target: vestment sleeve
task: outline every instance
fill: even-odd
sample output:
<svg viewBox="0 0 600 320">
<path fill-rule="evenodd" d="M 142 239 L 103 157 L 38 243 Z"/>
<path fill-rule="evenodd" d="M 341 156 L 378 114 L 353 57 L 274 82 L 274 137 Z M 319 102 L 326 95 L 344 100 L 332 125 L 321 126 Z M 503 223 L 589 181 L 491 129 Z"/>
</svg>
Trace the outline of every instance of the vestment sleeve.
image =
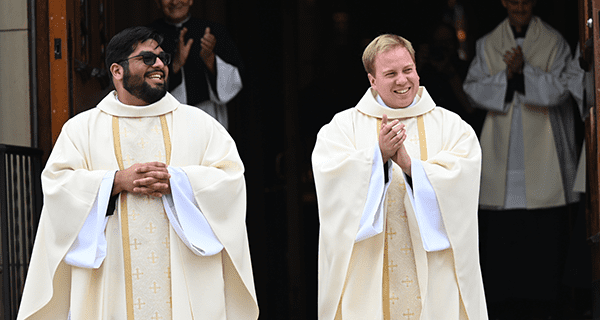
<svg viewBox="0 0 600 320">
<path fill-rule="evenodd" d="M 383 165 L 374 167 L 374 158 L 377 153 L 375 143 L 372 147 L 362 149 L 356 147 L 354 133 L 351 125 L 352 121 L 347 114 L 337 114 L 332 121 L 321 129 L 317 136 L 317 140 L 312 156 L 312 161 L 321 225 L 321 238 L 326 240 L 321 242 L 334 245 L 338 241 L 343 241 L 349 244 L 356 242 L 360 223 L 366 206 L 373 169 L 381 171 L 375 175 L 381 178 L 381 183 L 375 184 L 381 188 L 376 193 L 381 195 L 373 197 L 375 203 L 371 206 L 375 211 L 382 199 L 383 187 Z"/>
<path fill-rule="evenodd" d="M 363 240 L 381 233 L 383 232 L 384 220 L 384 214 L 383 210 L 385 194 L 391 181 L 391 178 L 386 184 L 383 162 L 380 149 L 377 145 L 374 152 L 374 158 L 367 197 L 360 222 L 358 232 L 356 236 L 356 242 Z M 388 176 L 391 177 L 392 171 L 392 166 L 388 166 Z"/>
<path fill-rule="evenodd" d="M 216 68 L 217 72 L 216 79 L 216 88 L 211 88 L 210 95 L 212 101 L 219 104 L 226 104 L 240 92 L 242 88 L 242 80 L 239 71 L 237 67 L 224 61 L 218 56 L 216 56 Z M 212 87 L 212 82 L 208 81 L 209 85 Z M 213 95 L 216 90 L 217 95 Z"/>
<path fill-rule="evenodd" d="M 485 57 L 484 50 L 485 42 L 485 38 L 478 40 L 476 54 L 469 68 L 467 76 L 463 84 L 463 89 L 468 96 L 473 106 L 486 110 L 506 113 L 505 97 L 507 89 L 507 79 L 505 70 L 492 75 L 489 70 L 488 63 Z"/>
<path fill-rule="evenodd" d="M 222 250 L 223 246 L 215 236 L 193 197 L 193 193 L 186 175 L 180 168 L 168 167 L 171 175 L 171 186 L 172 194 L 166 195 L 162 197 L 164 207 L 170 222 L 179 237 L 194 254 L 202 256 L 208 256 L 216 254 Z M 105 215 L 112 189 L 115 170 L 107 173 L 103 180 L 95 203 L 76 239 L 65 257 L 65 262 L 70 265 L 85 268 L 99 268 L 106 256 L 106 237 L 105 232 L 106 224 L 109 218 Z"/>
<path fill-rule="evenodd" d="M 426 251 L 439 251 L 449 248 L 450 244 L 443 223 L 435 193 L 419 160 L 413 158 L 412 167 L 414 189 L 406 183 L 409 196 L 416 215 L 424 247 Z M 380 149 L 376 145 L 374 158 L 367 197 L 361 218 L 358 232 L 356 236 L 356 242 L 369 238 L 383 232 L 384 221 L 385 217 L 383 212 L 385 200 L 385 194 L 391 181 L 384 183 L 384 177 L 383 166 Z M 388 171 L 389 176 L 392 177 L 392 166 L 389 166 Z"/>
<path fill-rule="evenodd" d="M 564 100 L 568 98 L 569 90 L 569 83 L 570 79 L 569 75 L 566 71 L 571 59 L 571 53 L 568 44 L 564 41 L 558 41 L 556 48 L 556 54 L 553 62 L 547 71 L 541 69 L 533 66 L 525 60 L 523 71 L 525 82 L 525 103 L 539 107 L 549 107 L 564 106 Z"/>
<path fill-rule="evenodd" d="M 112 191 L 116 170 L 107 172 L 102 181 L 96 200 L 75 241 L 69 250 L 64 259 L 67 264 L 83 268 L 99 268 L 106 256 L 106 251 L 107 245 L 105 231 L 106 225 L 109 218 L 106 214 Z"/>
<path fill-rule="evenodd" d="M 579 60 L 581 56 L 581 52 L 579 43 L 578 43 L 575 50 L 574 56 L 568 64 L 564 73 L 564 76 L 567 81 L 567 86 L 569 91 L 577 103 L 581 118 L 583 121 L 587 118 L 589 109 L 584 103 L 585 85 L 587 76 L 586 72 L 581 68 Z"/>
<path fill-rule="evenodd" d="M 42 174 L 42 183 L 44 195 L 44 206 L 42 215 L 55 222 L 52 227 L 56 237 L 64 245 L 71 246 L 88 216 L 97 205 L 104 205 L 109 199 L 99 199 L 98 195 L 102 183 L 112 170 L 92 170 L 90 162 L 91 146 L 87 139 L 87 130 L 80 127 L 85 121 L 70 121 L 65 124 L 49 158 L 46 166 Z M 105 217 L 106 212 L 104 207 L 103 211 L 98 214 Z M 107 196 L 110 197 L 110 190 Z"/>
<path fill-rule="evenodd" d="M 429 252 L 445 250 L 451 246 L 445 229 L 436 194 L 426 174 L 421 161 L 417 159 L 412 159 L 411 166 L 413 188 L 407 182 L 407 192 L 413 208 L 414 208 L 415 214 L 422 240 L 424 249 Z"/>
<path fill-rule="evenodd" d="M 449 112 L 429 123 L 427 132 L 434 131 L 435 126 L 443 128 L 440 137 L 442 141 L 440 151 L 432 155 L 425 161 L 421 161 L 426 176 L 433 188 L 442 217 L 442 221 L 452 248 L 456 255 L 465 258 L 470 254 L 475 254 L 471 251 L 474 244 L 478 243 L 477 236 L 477 216 L 481 168 L 481 149 L 476 135 L 472 128 L 455 114 Z M 466 253 L 464 257 L 460 252 Z"/>
<path fill-rule="evenodd" d="M 61 299 L 59 293 L 64 293 L 68 288 L 68 281 L 63 281 L 70 271 L 63 263 L 65 256 L 75 241 L 78 234 L 94 205 L 103 179 L 109 170 L 91 170 L 90 150 L 94 147 L 90 142 L 87 128 L 86 115 L 81 114 L 65 123 L 42 173 L 42 187 L 44 195 L 44 202 L 26 281 L 19 311 L 18 319 L 26 319 L 35 313 L 44 314 L 51 308 L 54 315 L 67 315 L 68 311 L 63 304 L 55 303 Z"/>
<path fill-rule="evenodd" d="M 176 232 L 185 245 L 195 254 L 201 256 L 210 256 L 218 253 L 224 248 L 215 235 L 204 215 L 200 210 L 194 196 L 192 188 L 186 174 L 182 169 L 174 167 L 169 167 L 170 179 L 172 193 L 162 197 L 164 207 L 170 222 Z"/>
</svg>

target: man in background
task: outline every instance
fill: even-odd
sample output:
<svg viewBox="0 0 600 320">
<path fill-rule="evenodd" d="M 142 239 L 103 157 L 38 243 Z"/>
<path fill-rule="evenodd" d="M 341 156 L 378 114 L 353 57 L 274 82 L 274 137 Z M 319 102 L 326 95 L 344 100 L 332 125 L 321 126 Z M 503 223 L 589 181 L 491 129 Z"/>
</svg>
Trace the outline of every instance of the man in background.
<svg viewBox="0 0 600 320">
<path fill-rule="evenodd" d="M 474 106 L 487 111 L 481 135 L 482 157 L 482 176 L 480 206 L 482 268 L 491 317 L 503 319 L 525 319 L 559 317 L 559 292 L 566 251 L 569 205 L 578 201 L 578 196 L 573 190 L 577 161 L 577 150 L 575 140 L 575 111 L 569 90 L 573 79 L 568 72 L 571 61 L 571 51 L 567 42 L 557 31 L 532 13 L 536 0 L 500 0 L 507 11 L 507 18 L 492 31 L 477 41 L 476 55 L 470 66 L 464 87 Z"/>
<path fill-rule="evenodd" d="M 165 37 L 165 41 L 162 46 L 165 51 L 173 56 L 173 62 L 170 66 L 171 77 L 169 83 L 169 92 L 182 103 L 198 107 L 214 117 L 227 129 L 229 125 L 227 105 L 242 89 L 242 62 L 236 46 L 223 26 L 216 23 L 192 17 L 189 10 L 193 4 L 193 0 L 155 0 L 165 16 L 149 25 Z"/>
</svg>

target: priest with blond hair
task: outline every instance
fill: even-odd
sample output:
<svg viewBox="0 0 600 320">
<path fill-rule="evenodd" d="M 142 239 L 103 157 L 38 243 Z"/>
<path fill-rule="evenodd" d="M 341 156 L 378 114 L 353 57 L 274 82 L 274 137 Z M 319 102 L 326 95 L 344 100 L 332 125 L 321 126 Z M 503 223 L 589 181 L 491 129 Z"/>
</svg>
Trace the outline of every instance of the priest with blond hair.
<svg viewBox="0 0 600 320">
<path fill-rule="evenodd" d="M 320 219 L 318 312 L 320 320 L 370 319 L 483 320 L 488 319 L 479 262 L 477 210 L 480 180 L 481 152 L 477 137 L 472 128 L 457 115 L 435 104 L 425 88 L 420 86 L 412 46 L 409 41 L 397 35 L 385 34 L 374 39 L 364 51 L 363 61 L 371 86 L 356 106 L 336 114 L 330 123 L 320 130 L 312 156 Z"/>
</svg>

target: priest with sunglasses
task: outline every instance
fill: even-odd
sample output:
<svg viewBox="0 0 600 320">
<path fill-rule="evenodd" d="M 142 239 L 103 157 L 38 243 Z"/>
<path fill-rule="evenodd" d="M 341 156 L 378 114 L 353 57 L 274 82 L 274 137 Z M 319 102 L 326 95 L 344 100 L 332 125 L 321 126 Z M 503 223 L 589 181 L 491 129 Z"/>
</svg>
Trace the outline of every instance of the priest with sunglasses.
<svg viewBox="0 0 600 320">
<path fill-rule="evenodd" d="M 218 319 L 258 319 L 258 311 L 245 222 L 246 196 L 244 169 L 233 140 L 222 125 L 199 109 L 180 103 L 166 90 L 171 56 L 161 48 L 162 36 L 145 27 L 133 27 L 118 34 L 108 43 L 106 61 L 115 88 L 95 108 L 79 114 L 65 123 L 42 174 L 44 203 L 19 312 L 18 319 L 158 319 L 167 320 Z"/>
</svg>

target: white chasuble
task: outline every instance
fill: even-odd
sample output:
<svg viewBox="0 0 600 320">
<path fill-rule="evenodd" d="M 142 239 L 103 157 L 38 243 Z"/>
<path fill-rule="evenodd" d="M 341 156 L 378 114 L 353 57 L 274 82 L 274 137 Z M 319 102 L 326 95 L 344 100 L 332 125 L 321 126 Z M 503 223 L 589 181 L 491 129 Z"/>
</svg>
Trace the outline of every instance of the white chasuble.
<svg viewBox="0 0 600 320">
<path fill-rule="evenodd" d="M 376 93 L 369 88 L 356 107 L 340 112 L 320 130 L 312 157 L 313 170 L 318 201 L 320 226 L 318 316 L 320 320 L 406 319 L 417 320 L 458 319 L 487 320 L 487 315 L 478 255 L 477 214 L 481 161 L 481 151 L 474 131 L 455 114 L 436 106 L 423 86 L 419 91 L 420 100 L 412 107 L 403 109 L 386 109 L 376 101 Z M 426 252 L 415 210 L 419 203 L 413 204 L 400 168 L 395 164 L 385 199 L 385 232 L 356 241 L 369 192 L 378 137 L 378 124 L 384 112 L 391 119 L 398 119 L 406 125 L 408 137 L 405 146 L 413 162 L 418 161 L 436 196 L 443 223 L 450 245 L 449 249 L 433 252 Z M 420 131 L 426 132 L 428 140 L 422 141 Z M 423 129 L 418 128 L 421 117 Z M 422 203 L 426 208 L 431 202 Z"/>
<path fill-rule="evenodd" d="M 94 108 L 75 116 L 65 123 L 42 175 L 44 203 L 18 316 L 19 320 L 67 319 L 78 320 L 146 319 L 151 320 L 177 319 L 252 320 L 258 319 L 258 306 L 255 291 L 246 228 L 246 194 L 243 165 L 232 138 L 217 121 L 197 108 L 181 104 L 169 93 L 156 103 L 146 106 L 131 106 L 119 103 L 113 90 Z M 180 175 L 192 186 L 190 195 L 172 193 L 177 214 L 185 211 L 177 205 L 177 197 L 185 197 L 200 210 L 223 248 L 219 253 L 209 256 L 198 255 L 187 246 L 164 216 L 161 203 L 145 197 L 139 199 L 121 194 L 116 214 L 109 216 L 105 232 L 107 246 L 105 259 L 97 269 L 68 265 L 64 258 L 77 239 L 99 196 L 99 191 L 106 175 L 137 163 L 158 160 L 166 163 L 170 170 L 184 171 Z M 114 119 L 120 129 L 113 134 Z M 190 224 L 182 223 L 184 231 L 190 230 Z M 145 312 L 148 316 L 136 314 L 136 308 Z M 127 219 L 126 228 L 122 228 L 122 218 Z M 166 264 L 156 267 L 152 260 Z M 115 148 L 116 139 L 121 147 Z M 165 229 L 170 236 L 167 242 Z M 164 116 L 166 124 L 159 117 Z"/>
<path fill-rule="evenodd" d="M 123 193 L 121 197 L 121 224 L 123 239 L 126 292 L 128 319 L 139 319 L 168 320 L 172 318 L 169 222 L 163 206 L 162 199 L 148 196 Z M 113 118 L 113 134 L 115 134 L 115 147 L 120 169 L 126 169 L 137 163 L 144 163 L 156 161 L 167 163 L 167 154 L 170 150 L 170 142 L 164 116 L 136 118 L 118 117 Z"/>
<path fill-rule="evenodd" d="M 504 102 L 507 89 L 506 65 L 503 60 L 504 53 L 519 44 L 507 19 L 477 42 L 477 53 L 471 65 L 463 87 L 475 107 L 488 111 L 481 133 L 481 144 L 483 156 L 480 204 L 482 208 L 497 210 L 524 206 L 528 209 L 537 209 L 564 205 L 576 201 L 578 196 L 571 192 L 576 168 L 577 154 L 575 150 L 574 121 L 569 93 L 572 87 L 580 85 L 568 66 L 572 63 L 570 47 L 558 32 L 537 17 L 532 17 L 521 47 L 525 58 L 523 69 L 525 92 L 516 91 L 511 102 Z M 521 160 L 525 165 L 513 166 Z M 526 198 L 515 201 L 524 194 Z M 518 126 L 521 133 L 513 129 Z M 514 149 L 515 144 L 520 148 Z"/>
</svg>

